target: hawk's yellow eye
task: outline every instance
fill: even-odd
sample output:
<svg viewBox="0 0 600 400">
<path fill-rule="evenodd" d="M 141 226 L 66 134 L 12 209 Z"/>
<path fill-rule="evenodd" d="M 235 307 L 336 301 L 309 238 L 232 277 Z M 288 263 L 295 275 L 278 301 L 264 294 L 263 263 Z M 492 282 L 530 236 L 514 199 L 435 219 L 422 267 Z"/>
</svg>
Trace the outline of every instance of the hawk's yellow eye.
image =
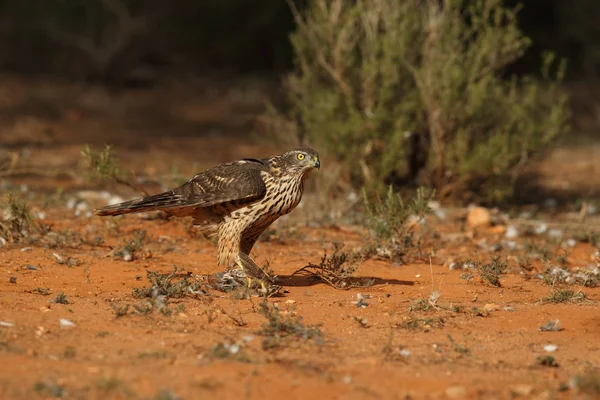
<svg viewBox="0 0 600 400">
<path fill-rule="evenodd" d="M 303 160 L 305 159 L 305 155 L 301 153 L 300 152 L 297 156 L 298 161 L 299 160 Z"/>
</svg>

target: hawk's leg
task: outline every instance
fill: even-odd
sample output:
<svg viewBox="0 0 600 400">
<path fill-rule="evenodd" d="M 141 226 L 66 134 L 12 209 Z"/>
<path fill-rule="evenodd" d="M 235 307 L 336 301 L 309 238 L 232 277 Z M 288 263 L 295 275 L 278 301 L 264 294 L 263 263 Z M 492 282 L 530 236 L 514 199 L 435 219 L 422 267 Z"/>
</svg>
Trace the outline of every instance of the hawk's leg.
<svg viewBox="0 0 600 400">
<path fill-rule="evenodd" d="M 255 289 L 264 294 L 271 295 L 275 293 L 279 290 L 278 286 L 274 285 L 273 278 L 252 260 L 249 255 L 252 248 L 263 229 L 255 229 L 248 232 L 247 227 L 245 222 L 238 219 L 226 219 L 224 223 L 219 227 L 219 243 L 218 245 L 219 265 L 224 266 L 228 269 L 223 276 L 226 277 L 225 282 L 221 285 L 228 290 L 241 286 L 246 286 L 251 289 Z"/>
<path fill-rule="evenodd" d="M 252 260 L 247 254 L 240 251 L 236 259 L 236 263 L 245 274 L 249 288 L 253 288 L 253 282 L 256 281 L 260 286 L 260 292 L 264 294 L 271 295 L 277 292 L 280 288 L 279 286 L 275 285 L 272 277 Z"/>
</svg>

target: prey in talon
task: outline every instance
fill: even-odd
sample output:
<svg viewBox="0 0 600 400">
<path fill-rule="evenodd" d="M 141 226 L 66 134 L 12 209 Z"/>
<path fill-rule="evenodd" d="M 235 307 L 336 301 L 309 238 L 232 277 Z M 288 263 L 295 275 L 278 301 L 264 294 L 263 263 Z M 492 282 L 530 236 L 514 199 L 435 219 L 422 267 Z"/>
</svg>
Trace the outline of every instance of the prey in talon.
<svg viewBox="0 0 600 400">
<path fill-rule="evenodd" d="M 96 210 L 95 214 L 101 216 L 110 216 L 159 210 L 176 217 L 192 217 L 194 224 L 207 235 L 218 235 L 217 261 L 219 266 L 225 268 L 225 272 L 220 276 L 223 282 L 229 280 L 230 284 L 244 284 L 262 294 L 271 295 L 279 290 L 272 277 L 252 260 L 250 253 L 259 236 L 278 218 L 292 211 L 299 203 L 303 195 L 304 183 L 311 170 L 320 168 L 319 153 L 309 148 L 300 148 L 266 158 L 249 158 L 218 165 L 198 174 L 186 183 L 170 191 L 109 206 Z"/>
</svg>

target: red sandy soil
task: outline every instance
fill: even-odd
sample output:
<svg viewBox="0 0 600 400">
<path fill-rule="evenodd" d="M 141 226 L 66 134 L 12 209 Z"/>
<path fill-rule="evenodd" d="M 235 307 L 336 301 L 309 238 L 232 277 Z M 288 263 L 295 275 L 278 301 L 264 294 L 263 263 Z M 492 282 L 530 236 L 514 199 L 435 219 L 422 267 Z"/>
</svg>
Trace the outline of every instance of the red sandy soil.
<svg viewBox="0 0 600 400">
<path fill-rule="evenodd" d="M 576 304 L 540 304 L 539 299 L 549 295 L 552 289 L 539 280 L 512 273 L 502 276 L 500 289 L 475 280 L 468 283 L 460 277 L 462 270 L 450 271 L 437 256 L 432 265 L 422 261 L 396 267 L 387 261 L 368 261 L 361 266 L 358 276 L 377 277 L 375 286 L 340 291 L 308 279 L 291 279 L 286 283 L 284 296 L 268 299 L 286 314 L 302 316 L 304 325 L 318 325 L 323 336 L 316 340 L 288 339 L 279 348 L 262 350 L 263 337 L 257 334 L 266 320 L 258 311 L 261 298 L 240 299 L 216 291 L 210 299 L 173 299 L 169 306 L 183 305 L 183 309 L 167 317 L 155 311 L 148 315 L 127 315 L 117 318 L 113 307 L 140 302 L 132 296 L 132 288 L 147 286 L 146 271 L 170 272 L 174 264 L 194 274 L 214 274 L 214 247 L 206 240 L 190 238 L 182 223 L 167 221 L 143 221 L 131 216 L 117 221 L 118 234 L 111 223 L 85 218 L 66 218 L 46 221 L 57 227 L 105 237 L 107 246 L 48 249 L 34 246 L 24 252 L 18 245 L 2 249 L 1 303 L 0 320 L 14 324 L 1 330 L 0 394 L 2 398 L 36 398 L 35 383 L 46 382 L 64 387 L 68 398 L 150 398 L 162 388 L 168 388 L 183 398 L 263 398 L 319 396 L 323 398 L 463 398 L 510 398 L 512 394 L 569 397 L 574 392 L 558 393 L 560 384 L 600 363 L 598 289 L 583 288 L 590 301 Z M 277 274 L 284 276 L 319 258 L 333 241 L 342 241 L 352 248 L 361 236 L 344 228 L 301 229 L 294 237 L 261 243 L 257 250 L 261 262 L 268 258 Z M 152 253 L 130 262 L 106 256 L 112 248 L 142 229 L 149 231 L 144 251 Z M 241 342 L 245 337 L 253 338 L 240 348 L 248 362 L 211 358 L 211 349 L 219 343 Z M 435 308 L 428 311 L 408 311 L 416 299 L 427 299 L 433 289 L 442 293 Z M 588 264 L 593 247 L 579 243 L 572 251 L 568 261 L 574 265 Z M 547 355 L 542 346 L 555 343 L 558 368 L 540 366 L 535 358 Z M 470 255 L 476 250 L 468 238 L 461 245 L 443 249 L 442 254 Z M 558 318 L 564 330 L 557 332 L 541 332 L 538 327 Z M 80 265 L 70 267 L 58 263 L 52 253 L 79 259 Z M 53 304 L 48 301 L 63 291 L 70 304 Z M 367 308 L 356 307 L 357 294 L 370 295 Z M 60 318 L 71 320 L 77 326 L 60 328 Z M 34 293 L 35 288 L 50 288 L 49 297 Z M 415 320 L 417 327 L 406 327 L 408 321 Z M 450 307 L 460 307 L 462 312 L 451 312 Z M 408 357 L 399 353 L 402 348 L 410 352 Z"/>
<path fill-rule="evenodd" d="M 191 234 L 184 220 L 144 219 L 134 215 L 111 219 L 80 215 L 65 207 L 65 197 L 49 202 L 57 187 L 65 188 L 67 199 L 72 191 L 91 186 L 83 183 L 77 165 L 82 144 L 114 142 L 125 167 L 159 180 L 175 166 L 187 177 L 207 165 L 239 157 L 269 155 L 272 149 L 258 146 L 249 138 L 205 137 L 166 134 L 147 137 L 139 126 L 130 129 L 137 137 L 113 131 L 101 137 L 102 128 L 118 126 L 119 116 L 104 119 L 82 111 L 66 111 L 53 121 L 44 120 L 54 133 L 43 143 L 30 147 L 23 174 L 7 178 L 11 184 L 27 183 L 31 205 L 46 214 L 43 222 L 64 241 L 50 246 L 47 237 L 40 242 L 0 246 L 0 320 L 11 326 L 0 326 L 0 399 L 31 399 L 49 397 L 59 389 L 65 398 L 83 399 L 318 398 L 326 399 L 515 398 L 598 398 L 600 389 L 574 383 L 576 376 L 591 377 L 600 364 L 600 289 L 575 285 L 560 288 L 584 292 L 586 301 L 549 304 L 541 302 L 554 288 L 534 276 L 549 264 L 533 258 L 530 272 L 518 267 L 515 255 L 523 256 L 528 240 L 549 251 L 554 265 L 565 242 L 519 236 L 519 254 L 503 249 L 498 254 L 508 258 L 508 272 L 500 277 L 502 287 L 494 287 L 479 279 L 461 279 L 466 270 L 449 270 L 450 262 L 471 258 L 487 262 L 493 253 L 478 246 L 482 238 L 493 244 L 504 240 L 503 229 L 486 229 L 474 236 L 454 217 L 442 222 L 431 216 L 421 234 L 426 239 L 420 253 L 412 247 L 404 265 L 397 265 L 388 260 L 367 260 L 356 275 L 375 278 L 371 287 L 339 290 L 305 277 L 285 278 L 309 263 L 318 263 L 326 250 L 330 253 L 334 242 L 342 242 L 348 252 L 364 243 L 365 229 L 340 224 L 309 227 L 299 210 L 271 230 L 267 240 L 260 241 L 253 252 L 259 264 L 267 261 L 283 281 L 284 295 L 267 299 L 284 317 L 301 318 L 302 325 L 319 327 L 322 336 L 310 339 L 290 337 L 276 341 L 277 347 L 264 348 L 261 330 L 267 319 L 260 313 L 262 298 L 239 299 L 236 295 L 214 291 L 208 296 L 169 299 L 168 307 L 175 310 L 170 317 L 155 311 L 117 316 L 116 310 L 143 302 L 133 296 L 133 288 L 148 287 L 147 271 L 167 273 L 177 266 L 194 275 L 215 274 L 216 249 L 210 241 Z M 595 264 L 596 247 L 579 241 L 565 253 L 567 269 Z M 110 252 L 134 238 L 139 230 L 148 231 L 141 250 L 130 263 Z M 205 109 L 194 121 L 242 112 L 233 105 L 213 106 L 212 114 Z M 416 300 L 428 298 L 433 290 L 442 294 L 429 311 L 410 310 Z M 22 143 L 6 136 L 0 141 L 15 153 L 31 139 L 24 136 Z M 214 346 L 239 343 L 239 352 L 218 356 Z M 551 320 L 560 320 L 562 331 L 545 332 L 538 329 Z M 590 164 L 573 166 L 589 173 L 599 164 L 590 157 Z M 552 355 L 559 366 L 542 365 L 538 358 Z M 99 236 L 105 241 L 98 245 L 81 243 L 76 233 L 90 241 Z M 61 291 L 67 296 L 68 304 L 50 303 Z M 557 167 L 539 169 L 555 182 Z M 366 297 L 367 307 L 357 307 L 358 294 Z M 558 350 L 548 354 L 544 345 L 555 344 Z M 57 260 L 79 260 L 70 267 Z M 61 328 L 60 318 L 76 325 Z M 49 289 L 49 295 L 37 293 L 36 288 Z M 91 207 L 105 205 L 99 200 L 90 202 Z M 228 131 L 247 128 L 243 122 Z M 302 206 L 309 209 L 311 197 L 306 198 Z"/>
</svg>

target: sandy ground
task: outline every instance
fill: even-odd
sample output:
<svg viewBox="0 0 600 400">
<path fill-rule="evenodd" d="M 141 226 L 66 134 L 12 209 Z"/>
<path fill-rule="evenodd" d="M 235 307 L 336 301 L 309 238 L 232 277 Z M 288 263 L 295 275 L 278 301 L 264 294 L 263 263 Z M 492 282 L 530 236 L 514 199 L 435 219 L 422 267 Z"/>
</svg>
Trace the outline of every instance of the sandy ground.
<svg viewBox="0 0 600 400">
<path fill-rule="evenodd" d="M 216 291 L 168 299 L 163 310 L 135 296 L 134 289 L 150 287 L 147 272 L 170 273 L 177 265 L 180 277 L 196 278 L 217 273 L 215 244 L 194 234 L 185 221 L 133 216 L 105 219 L 88 215 L 91 208 L 107 204 L 98 194 L 102 189 L 128 198 L 134 192 L 108 185 L 93 185 L 81 177 L 79 150 L 83 144 L 115 143 L 123 164 L 148 180 L 149 191 L 160 191 L 160 182 L 170 182 L 174 171 L 188 178 L 198 169 L 237 157 L 268 155 L 272 149 L 235 135 L 248 128 L 254 104 L 230 102 L 187 111 L 189 127 L 162 125 L 146 138 L 148 123 L 139 114 L 124 130 L 116 113 L 101 110 L 99 97 L 93 107 L 66 107 L 51 118 L 32 111 L 30 119 L 1 118 L 11 135 L 2 135 L 0 144 L 18 158 L 20 172 L 2 178 L 3 190 L 25 197 L 48 232 L 37 235 L 40 240 L 0 245 L 0 399 L 63 398 L 81 399 L 318 398 L 328 399 L 513 398 L 600 398 L 600 335 L 599 288 L 578 278 L 563 284 L 549 271 L 562 269 L 573 278 L 582 269 L 593 279 L 597 247 L 572 230 L 560 228 L 560 235 L 544 233 L 506 237 L 510 220 L 475 232 L 465 227 L 462 213 L 447 212 L 447 218 L 431 215 L 417 233 L 423 244 L 409 248 L 403 264 L 373 258 L 362 264 L 356 276 L 370 278 L 371 286 L 341 291 L 309 277 L 290 275 L 309 263 L 316 263 L 339 242 L 350 252 L 363 244 L 368 233 L 361 227 L 341 223 L 309 224 L 305 213 L 314 197 L 309 194 L 298 210 L 269 230 L 253 251 L 260 264 L 268 261 L 283 283 L 282 296 L 266 299 Z M 551 190 L 579 187 L 599 165 L 594 146 L 581 149 L 559 149 L 539 171 Z M 488 284 L 466 260 L 471 259 L 486 264 L 494 254 L 509 262 L 498 287 Z M 299 335 L 285 336 L 281 326 L 270 332 L 265 326 L 274 315 L 301 330 Z M 142 231 L 147 234 L 130 260 L 115 253 Z M 539 216 L 551 224 L 570 219 L 570 214 L 545 212 Z M 574 291 L 564 303 L 542 300 L 561 290 Z M 544 331 L 539 328 L 558 319 L 561 330 Z M 557 159 L 572 167 L 557 177 Z M 210 122 L 235 114 L 224 126 Z M 140 96 L 134 98 L 125 104 L 142 104 Z M 185 133 L 196 128 L 200 134 Z"/>
</svg>

